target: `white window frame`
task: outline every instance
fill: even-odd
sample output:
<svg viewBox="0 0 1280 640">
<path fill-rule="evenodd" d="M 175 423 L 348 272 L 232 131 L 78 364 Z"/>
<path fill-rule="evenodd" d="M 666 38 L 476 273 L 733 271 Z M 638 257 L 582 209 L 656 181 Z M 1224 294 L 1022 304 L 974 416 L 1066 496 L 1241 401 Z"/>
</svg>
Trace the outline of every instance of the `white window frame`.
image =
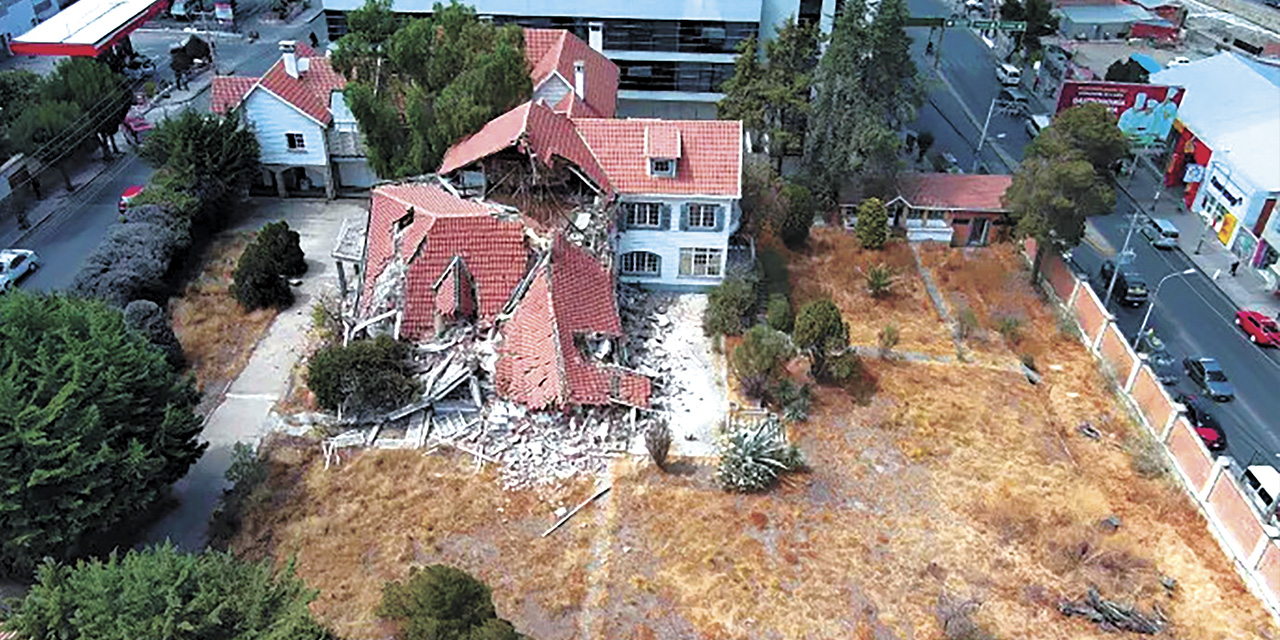
<svg viewBox="0 0 1280 640">
<path fill-rule="evenodd" d="M 676 160 L 667 158 L 649 158 L 649 172 L 651 176 L 660 177 L 674 177 L 676 172 Z M 659 163 L 665 163 L 663 169 L 659 169 Z"/>
<path fill-rule="evenodd" d="M 688 206 L 688 216 L 687 229 L 712 230 L 716 227 L 718 205 L 702 203 L 690 203 Z"/>
<path fill-rule="evenodd" d="M 661 275 L 661 255 L 648 251 L 638 250 L 622 254 L 621 267 L 622 273 L 626 275 Z M 638 260 L 642 264 L 637 264 Z"/>
<path fill-rule="evenodd" d="M 623 204 L 625 211 L 626 228 L 649 229 L 661 229 L 662 207 L 661 203 L 653 202 L 627 202 Z"/>
<path fill-rule="evenodd" d="M 295 132 L 289 132 L 285 134 L 286 136 L 286 142 L 287 148 L 291 151 L 306 151 L 305 136 L 303 133 Z"/>
<path fill-rule="evenodd" d="M 724 250 L 716 248 L 692 247 L 694 248 L 680 248 L 680 258 L 679 273 L 680 277 L 721 277 L 723 272 Z"/>
</svg>

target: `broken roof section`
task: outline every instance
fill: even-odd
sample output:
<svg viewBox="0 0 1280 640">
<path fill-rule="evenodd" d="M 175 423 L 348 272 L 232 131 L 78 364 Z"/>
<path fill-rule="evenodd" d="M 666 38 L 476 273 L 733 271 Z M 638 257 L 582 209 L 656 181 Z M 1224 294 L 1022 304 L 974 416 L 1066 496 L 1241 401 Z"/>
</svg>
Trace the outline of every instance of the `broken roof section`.
<svg viewBox="0 0 1280 640">
<path fill-rule="evenodd" d="M 496 371 L 496 382 L 499 393 L 532 409 L 560 408 L 574 404 L 599 405 L 615 402 L 647 408 L 651 392 L 651 380 L 612 363 L 618 354 L 618 341 L 622 336 L 612 276 L 600 262 L 580 247 L 557 234 L 549 255 L 536 266 L 528 289 L 502 330 L 503 339 Z"/>
<path fill-rule="evenodd" d="M 474 313 L 483 324 L 494 321 L 527 271 L 530 253 L 525 241 L 525 226 L 517 217 L 492 204 L 460 198 L 437 183 L 409 183 L 379 186 L 372 193 L 367 242 L 363 305 L 366 316 L 387 310 L 375 307 L 374 287 L 389 265 L 397 260 L 405 264 L 402 334 L 412 339 L 433 335 L 437 312 L 449 316 Z"/>
<path fill-rule="evenodd" d="M 330 109 L 332 93 L 344 89 L 346 82 L 342 75 L 335 71 L 327 58 L 318 54 L 305 44 L 286 41 L 279 43 L 284 55 L 260 78 L 237 76 L 214 76 L 212 83 L 211 110 L 215 113 L 225 113 L 238 106 L 255 90 L 260 89 L 271 93 L 322 125 L 327 125 L 334 119 Z M 285 60 L 290 56 L 295 56 L 292 67 Z"/>
<path fill-rule="evenodd" d="M 595 117 L 610 118 L 615 115 L 619 76 L 619 68 L 606 57 L 566 30 L 524 28 L 526 58 L 530 65 L 535 95 L 562 96 L 556 103 L 547 105 L 557 112 L 576 117 Z M 582 97 L 576 93 L 578 79 L 575 67 L 578 62 L 583 63 Z"/>
<path fill-rule="evenodd" d="M 570 118 L 541 103 L 527 102 L 489 122 L 478 132 L 451 147 L 445 154 L 440 170 L 441 174 L 451 173 L 512 147 L 551 168 L 557 157 L 573 165 L 592 182 L 597 190 L 610 195 L 612 191 L 608 177 Z"/>
</svg>

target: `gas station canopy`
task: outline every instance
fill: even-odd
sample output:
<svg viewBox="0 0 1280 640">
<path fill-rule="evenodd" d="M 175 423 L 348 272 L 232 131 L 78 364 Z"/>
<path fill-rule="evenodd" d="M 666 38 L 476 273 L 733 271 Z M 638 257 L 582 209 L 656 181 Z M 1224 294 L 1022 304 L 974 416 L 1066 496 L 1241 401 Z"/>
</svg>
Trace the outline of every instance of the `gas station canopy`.
<svg viewBox="0 0 1280 640">
<path fill-rule="evenodd" d="M 10 49 L 14 55 L 38 55 L 95 57 L 122 41 L 133 31 L 167 7 L 169 0 L 80 0 L 10 42 Z"/>
</svg>

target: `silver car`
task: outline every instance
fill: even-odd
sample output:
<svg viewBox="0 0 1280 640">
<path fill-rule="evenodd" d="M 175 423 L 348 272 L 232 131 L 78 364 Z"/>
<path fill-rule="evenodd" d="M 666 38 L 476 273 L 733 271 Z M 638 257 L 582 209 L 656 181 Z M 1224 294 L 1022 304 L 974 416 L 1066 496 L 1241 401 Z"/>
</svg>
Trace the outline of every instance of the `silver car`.
<svg viewBox="0 0 1280 640">
<path fill-rule="evenodd" d="M 38 268 L 40 260 L 34 251 L 21 249 L 0 250 L 0 293 L 6 292 L 16 285 L 17 281 Z"/>
<path fill-rule="evenodd" d="M 1179 230 L 1170 220 L 1163 218 L 1148 218 L 1141 228 L 1141 232 L 1151 243 L 1154 247 L 1167 250 L 1177 248 L 1178 244 Z"/>
</svg>

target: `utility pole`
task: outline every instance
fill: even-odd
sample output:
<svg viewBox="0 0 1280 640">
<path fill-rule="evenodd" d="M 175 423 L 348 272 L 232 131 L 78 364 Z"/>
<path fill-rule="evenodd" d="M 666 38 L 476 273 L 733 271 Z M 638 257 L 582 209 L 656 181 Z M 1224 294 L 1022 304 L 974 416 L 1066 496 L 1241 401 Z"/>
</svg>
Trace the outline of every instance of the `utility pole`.
<svg viewBox="0 0 1280 640">
<path fill-rule="evenodd" d="M 977 173 L 980 162 L 980 154 L 985 142 L 988 132 L 989 124 L 999 96 L 992 98 L 982 129 L 979 141 L 975 151 L 975 155 L 971 170 L 971 173 Z"/>
<path fill-rule="evenodd" d="M 1130 242 L 1140 211 L 1135 209 L 1130 219 L 1130 224 L 1121 250 L 1117 257 L 1114 270 L 1109 282 L 1103 302 L 1103 309 L 1107 308 L 1113 292 L 1114 286 L 1118 278 L 1119 273 L 1123 265 L 1124 258 L 1128 255 Z"/>
</svg>

